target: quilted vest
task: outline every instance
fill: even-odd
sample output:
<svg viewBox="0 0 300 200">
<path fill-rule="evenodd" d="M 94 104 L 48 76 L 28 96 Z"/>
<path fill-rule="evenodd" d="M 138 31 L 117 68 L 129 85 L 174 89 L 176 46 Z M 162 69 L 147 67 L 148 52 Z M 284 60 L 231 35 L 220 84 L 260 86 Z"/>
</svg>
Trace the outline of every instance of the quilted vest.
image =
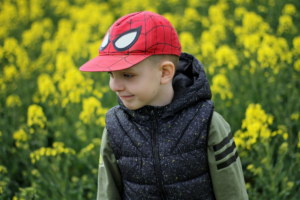
<svg viewBox="0 0 300 200">
<path fill-rule="evenodd" d="M 165 106 L 145 106 L 137 110 L 128 110 L 119 98 L 119 105 L 109 110 L 106 116 L 106 126 L 111 146 L 116 157 L 123 181 L 123 200 L 131 199 L 135 200 L 144 199 L 167 200 L 185 200 L 189 199 L 194 200 L 215 200 L 209 172 L 207 153 L 207 140 L 210 122 L 213 110 L 213 104 L 211 100 L 211 93 L 208 81 L 201 63 L 192 56 L 183 52 L 180 58 L 179 65 L 173 80 L 173 85 L 175 92 L 175 96 L 171 103 Z"/>
</svg>

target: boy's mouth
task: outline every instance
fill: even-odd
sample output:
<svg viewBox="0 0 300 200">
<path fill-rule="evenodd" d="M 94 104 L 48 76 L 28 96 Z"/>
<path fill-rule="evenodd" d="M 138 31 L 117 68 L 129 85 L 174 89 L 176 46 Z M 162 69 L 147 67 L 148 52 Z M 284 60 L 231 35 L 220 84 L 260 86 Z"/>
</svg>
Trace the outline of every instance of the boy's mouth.
<svg viewBox="0 0 300 200">
<path fill-rule="evenodd" d="M 127 100 L 133 97 L 135 95 L 126 95 L 122 96 L 120 95 L 119 97 L 124 100 Z"/>
</svg>

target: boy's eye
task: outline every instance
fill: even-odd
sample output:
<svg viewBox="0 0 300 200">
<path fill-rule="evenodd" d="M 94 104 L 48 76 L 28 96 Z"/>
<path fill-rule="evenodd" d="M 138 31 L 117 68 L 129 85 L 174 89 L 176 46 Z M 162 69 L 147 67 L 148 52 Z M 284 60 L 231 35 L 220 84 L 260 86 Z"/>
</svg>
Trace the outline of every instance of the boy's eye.
<svg viewBox="0 0 300 200">
<path fill-rule="evenodd" d="M 132 78 L 134 76 L 130 74 L 124 74 L 124 77 L 128 78 Z"/>
</svg>

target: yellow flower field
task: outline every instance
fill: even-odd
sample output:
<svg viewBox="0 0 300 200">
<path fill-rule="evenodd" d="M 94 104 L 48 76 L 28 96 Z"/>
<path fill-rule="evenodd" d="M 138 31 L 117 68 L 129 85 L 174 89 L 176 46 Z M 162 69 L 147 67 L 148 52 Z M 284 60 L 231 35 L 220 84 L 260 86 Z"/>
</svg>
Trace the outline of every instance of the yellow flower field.
<svg viewBox="0 0 300 200">
<path fill-rule="evenodd" d="M 97 192 L 97 175 L 102 131 L 105 125 L 105 114 L 112 106 L 117 105 L 116 95 L 111 92 L 108 86 L 109 75 L 105 73 L 83 73 L 77 69 L 88 60 L 97 56 L 102 39 L 108 29 L 117 18 L 129 13 L 144 10 L 153 11 L 165 16 L 173 25 L 177 31 L 184 51 L 195 55 L 203 64 L 211 86 L 215 108 L 230 124 L 242 162 L 249 199 L 300 199 L 300 169 L 300 2 L 296 0 L 281 1 L 277 0 L 168 0 L 164 1 L 108 0 L 53 0 L 49 1 L 31 0 L 0 0 L 0 171 L 0 199 L 44 199 L 95 199 Z"/>
</svg>

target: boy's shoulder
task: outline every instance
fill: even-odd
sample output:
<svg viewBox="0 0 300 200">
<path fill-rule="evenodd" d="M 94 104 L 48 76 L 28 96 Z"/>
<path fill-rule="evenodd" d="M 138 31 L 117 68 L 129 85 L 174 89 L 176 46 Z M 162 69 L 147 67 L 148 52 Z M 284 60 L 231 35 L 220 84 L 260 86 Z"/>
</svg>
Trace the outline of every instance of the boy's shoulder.
<svg viewBox="0 0 300 200">
<path fill-rule="evenodd" d="M 117 105 L 111 108 L 107 111 L 105 119 L 106 121 L 106 123 L 113 122 L 117 119 L 115 118 L 125 118 L 123 117 L 127 118 L 128 117 L 126 112 L 123 109 L 122 110 L 120 105 Z"/>
<path fill-rule="evenodd" d="M 212 117 L 211 126 L 217 127 L 222 126 L 229 126 L 228 122 L 223 118 L 223 116 L 216 111 L 214 109 Z"/>
<path fill-rule="evenodd" d="M 117 111 L 120 110 L 120 106 L 118 105 L 117 105 L 113 107 L 108 110 L 106 114 L 106 118 L 116 114 Z"/>
</svg>

